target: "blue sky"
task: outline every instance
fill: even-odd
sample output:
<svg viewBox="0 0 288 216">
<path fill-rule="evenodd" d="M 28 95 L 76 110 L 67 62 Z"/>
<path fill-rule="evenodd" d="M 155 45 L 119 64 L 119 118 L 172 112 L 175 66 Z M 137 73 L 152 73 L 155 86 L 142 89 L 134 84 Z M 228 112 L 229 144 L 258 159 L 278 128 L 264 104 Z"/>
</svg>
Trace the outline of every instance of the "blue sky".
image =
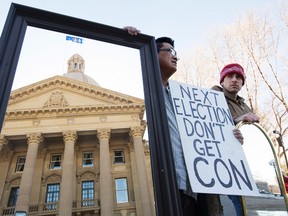
<svg viewBox="0 0 288 216">
<path fill-rule="evenodd" d="M 120 28 L 129 25 L 137 27 L 142 33 L 156 37 L 165 36 L 172 37 L 175 41 L 177 50 L 180 56 L 194 46 L 205 41 L 205 37 L 207 30 L 220 26 L 226 25 L 231 23 L 241 16 L 249 11 L 255 11 L 264 10 L 276 4 L 274 0 L 209 0 L 196 1 L 190 0 L 181 0 L 177 1 L 159 0 L 134 1 L 130 0 L 107 0 L 103 1 L 91 0 L 80 1 L 54 0 L 45 1 L 33 0 L 19 0 L 14 2 L 20 4 L 79 18 Z M 56 75 L 61 75 L 66 72 L 66 64 L 69 57 L 76 52 L 83 56 L 86 62 L 86 69 L 85 73 L 95 79 L 101 85 L 104 81 L 104 72 L 95 72 L 95 69 L 102 71 L 104 66 L 106 68 L 110 63 L 105 61 L 113 55 L 116 59 L 112 60 L 118 62 L 117 68 L 110 68 L 113 71 L 121 69 L 121 51 L 113 52 L 109 53 L 109 49 L 100 49 L 101 45 L 86 40 L 83 46 L 75 44 L 68 43 L 61 34 L 57 39 L 57 34 L 53 36 L 49 36 L 45 33 L 40 33 L 35 30 L 29 30 L 26 35 L 14 82 L 15 88 L 49 77 Z M 139 69 L 139 62 L 137 50 L 126 50 L 125 58 L 131 54 L 134 57 L 129 57 L 130 68 L 123 68 L 123 73 L 129 70 L 135 71 L 135 67 Z M 1 33 L 12 1 L 5 0 L 0 2 L 0 27 Z M 112 83 L 110 78 L 109 86 L 104 84 L 104 87 L 111 88 L 122 82 L 121 77 L 118 73 L 117 83 Z M 95 59 L 99 59 L 100 54 L 103 60 L 98 62 L 107 63 L 103 66 L 99 63 L 96 65 L 91 64 Z M 54 68 L 50 65 L 47 65 L 47 59 L 52 62 L 59 66 Z M 101 52 L 92 54 L 92 48 L 94 45 Z M 135 85 L 141 85 L 141 78 L 137 78 L 139 82 L 135 82 Z M 27 71 L 31 71 L 34 76 L 27 76 Z M 41 59 L 39 56 L 39 46 L 41 46 Z M 118 90 L 126 94 L 126 90 L 112 89 Z M 123 75 L 126 77 L 131 75 Z"/>
<path fill-rule="evenodd" d="M 179 47 L 183 48 L 188 47 L 198 42 L 202 38 L 205 31 L 211 27 L 218 25 L 228 24 L 240 16 L 248 11 L 266 8 L 278 1 L 272 0 L 204 0 L 200 1 L 186 0 L 173 1 L 165 0 L 148 0 L 144 1 L 126 0 L 104 0 L 106 1 L 92 0 L 79 1 L 57 0 L 42 1 L 36 0 L 19 0 L 13 2 L 50 11 L 80 18 L 117 27 L 122 27 L 127 25 L 131 25 L 140 29 L 143 33 L 157 37 L 166 35 L 175 39 Z M 2 30 L 4 21 L 12 1 L 3 0 L 0 4 L 0 29 Z"/>
</svg>

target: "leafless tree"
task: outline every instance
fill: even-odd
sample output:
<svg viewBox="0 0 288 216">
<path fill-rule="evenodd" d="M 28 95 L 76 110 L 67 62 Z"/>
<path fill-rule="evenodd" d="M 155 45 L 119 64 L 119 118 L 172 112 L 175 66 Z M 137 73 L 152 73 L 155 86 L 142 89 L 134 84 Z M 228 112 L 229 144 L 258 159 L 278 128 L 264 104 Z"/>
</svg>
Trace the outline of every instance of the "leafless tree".
<svg viewBox="0 0 288 216">
<path fill-rule="evenodd" d="M 184 77 L 187 82 L 200 86 L 209 87 L 219 82 L 219 73 L 222 67 L 226 64 L 234 62 L 240 63 L 244 67 L 247 77 L 244 88 L 240 93 L 246 98 L 246 101 L 253 110 L 261 119 L 261 125 L 273 136 L 272 130 L 280 131 L 283 137 L 288 136 L 288 81 L 287 77 L 288 73 L 288 60 L 287 56 L 288 48 L 287 38 L 288 28 L 288 2 L 282 1 L 281 6 L 274 10 L 270 10 L 263 13 L 255 12 L 251 12 L 240 18 L 236 22 L 222 28 L 218 27 L 210 32 L 210 36 L 207 43 L 201 47 L 191 51 L 194 54 L 184 61 L 179 74 L 186 74 Z M 283 157 L 283 152 L 276 147 L 279 159 Z M 274 146 L 277 147 L 276 141 Z"/>
</svg>

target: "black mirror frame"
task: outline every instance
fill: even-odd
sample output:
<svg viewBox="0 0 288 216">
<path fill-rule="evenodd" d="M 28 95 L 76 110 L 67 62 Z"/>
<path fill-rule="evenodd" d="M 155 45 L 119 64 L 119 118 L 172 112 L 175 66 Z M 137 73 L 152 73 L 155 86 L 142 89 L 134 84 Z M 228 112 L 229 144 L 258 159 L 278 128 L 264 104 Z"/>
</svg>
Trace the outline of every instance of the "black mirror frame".
<svg viewBox="0 0 288 216">
<path fill-rule="evenodd" d="M 145 101 L 148 127 L 151 160 L 156 212 L 158 216 L 181 216 L 182 214 L 179 196 L 176 181 L 168 129 L 166 112 L 161 83 L 160 73 L 155 41 L 154 37 L 142 34 L 135 36 L 129 35 L 125 30 L 84 20 L 42 10 L 13 3 L 12 2 L 10 9 L 1 37 L 0 45 L 0 131 L 1 131 L 12 86 L 26 30 L 28 26 L 73 35 L 138 49 L 140 52 Z"/>
</svg>

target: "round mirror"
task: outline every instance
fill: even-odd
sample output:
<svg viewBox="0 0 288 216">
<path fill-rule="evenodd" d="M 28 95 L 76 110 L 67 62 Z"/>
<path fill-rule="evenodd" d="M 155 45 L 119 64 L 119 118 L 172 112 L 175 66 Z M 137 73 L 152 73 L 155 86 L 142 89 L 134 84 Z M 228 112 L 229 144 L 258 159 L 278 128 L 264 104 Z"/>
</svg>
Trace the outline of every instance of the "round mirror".
<svg viewBox="0 0 288 216">
<path fill-rule="evenodd" d="M 239 130 L 240 129 L 244 139 L 243 149 L 245 154 L 253 177 L 259 191 L 259 196 L 256 197 L 248 196 L 243 197 L 243 204 L 246 210 L 246 215 L 287 215 L 287 195 L 284 184 L 282 174 L 277 157 L 276 156 L 272 141 L 269 136 L 261 126 L 257 124 L 244 124 L 242 123 L 238 125 Z"/>
</svg>

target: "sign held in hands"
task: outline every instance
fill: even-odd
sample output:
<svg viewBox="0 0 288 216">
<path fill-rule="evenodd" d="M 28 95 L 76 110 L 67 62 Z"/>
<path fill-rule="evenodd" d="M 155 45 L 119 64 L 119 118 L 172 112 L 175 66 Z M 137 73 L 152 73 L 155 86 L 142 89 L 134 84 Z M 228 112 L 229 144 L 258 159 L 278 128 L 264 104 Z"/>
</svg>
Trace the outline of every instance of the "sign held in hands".
<svg viewBox="0 0 288 216">
<path fill-rule="evenodd" d="M 233 134 L 234 123 L 223 93 L 209 89 L 201 88 L 186 84 L 170 80 L 169 84 L 172 101 L 176 117 L 182 143 L 185 161 L 191 186 L 193 192 L 200 193 L 205 193 L 228 194 L 257 196 L 259 193 L 248 166 L 242 146 Z"/>
</svg>

